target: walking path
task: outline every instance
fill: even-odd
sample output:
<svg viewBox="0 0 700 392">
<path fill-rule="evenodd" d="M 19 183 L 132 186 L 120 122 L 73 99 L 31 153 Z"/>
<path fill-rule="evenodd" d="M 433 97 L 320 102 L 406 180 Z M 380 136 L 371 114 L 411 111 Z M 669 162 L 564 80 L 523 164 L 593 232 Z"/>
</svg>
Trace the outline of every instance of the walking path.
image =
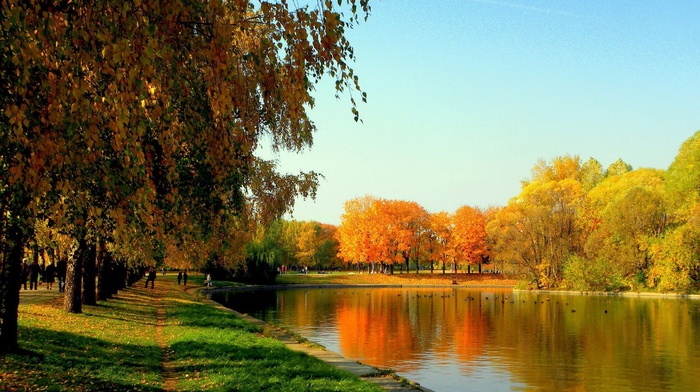
<svg viewBox="0 0 700 392">
<path fill-rule="evenodd" d="M 155 339 L 162 351 L 161 360 L 161 365 L 163 377 L 163 388 L 165 392 L 177 391 L 176 387 L 178 375 L 175 370 L 175 366 L 171 360 L 172 354 L 172 349 L 168 346 L 166 338 L 163 335 L 163 329 L 166 324 L 166 313 L 162 302 L 163 300 L 163 290 L 161 289 L 162 285 L 159 285 L 159 287 L 156 291 L 156 306 L 157 308 L 155 330 Z"/>
<path fill-rule="evenodd" d="M 38 290 L 28 290 L 20 289 L 20 299 L 19 306 L 47 302 L 53 299 L 61 296 L 65 293 L 59 292 L 56 282 L 51 290 L 47 289 L 45 284 L 39 286 Z"/>
</svg>

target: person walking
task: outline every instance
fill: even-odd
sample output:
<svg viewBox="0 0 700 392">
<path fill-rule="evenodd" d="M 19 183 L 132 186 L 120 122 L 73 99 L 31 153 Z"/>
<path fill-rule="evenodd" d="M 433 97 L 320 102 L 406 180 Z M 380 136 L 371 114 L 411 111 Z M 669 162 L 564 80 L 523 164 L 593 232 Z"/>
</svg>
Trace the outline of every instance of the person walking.
<svg viewBox="0 0 700 392">
<path fill-rule="evenodd" d="M 184 285 L 187 285 L 188 275 L 187 270 L 185 270 L 183 274 L 183 281 Z"/>
<path fill-rule="evenodd" d="M 45 269 L 44 274 L 45 281 L 47 285 L 47 289 L 51 290 L 54 282 L 55 282 L 55 272 L 56 268 L 53 263 L 52 261 Z"/>
<path fill-rule="evenodd" d="M 206 283 L 207 287 L 212 287 L 213 285 L 212 278 L 210 273 L 208 273 L 206 277 Z"/>
<path fill-rule="evenodd" d="M 28 266 L 29 272 L 30 286 L 30 290 L 37 290 L 40 267 L 37 261 L 35 260 Z"/>
<path fill-rule="evenodd" d="M 25 291 L 26 289 L 27 291 L 27 282 L 29 275 L 29 267 L 25 260 L 23 260 L 21 265 L 20 280 L 21 285 L 23 285 Z"/>
<path fill-rule="evenodd" d="M 64 259 L 59 259 L 59 260 L 56 266 L 56 275 L 58 282 L 58 286 L 59 292 L 65 292 L 65 282 L 67 266 L 67 261 Z"/>
<path fill-rule="evenodd" d="M 149 280 L 151 283 L 151 288 L 154 289 L 154 282 L 156 278 L 156 273 L 154 268 L 150 266 L 149 271 L 145 285 L 145 288 L 149 287 L 148 286 Z"/>
<path fill-rule="evenodd" d="M 181 283 L 181 282 L 183 275 L 182 271 L 179 271 L 177 278 L 178 285 L 182 284 Z"/>
</svg>

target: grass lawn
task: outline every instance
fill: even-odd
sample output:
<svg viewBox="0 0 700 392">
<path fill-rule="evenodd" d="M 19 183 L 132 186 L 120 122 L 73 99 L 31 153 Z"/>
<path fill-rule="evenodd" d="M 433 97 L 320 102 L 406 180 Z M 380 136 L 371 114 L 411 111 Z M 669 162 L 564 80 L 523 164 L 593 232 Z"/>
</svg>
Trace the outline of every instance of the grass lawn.
<svg viewBox="0 0 700 392">
<path fill-rule="evenodd" d="M 374 274 L 350 272 L 340 272 L 325 274 L 320 274 L 313 272 L 306 274 L 298 274 L 293 272 L 277 276 L 276 284 L 290 285 L 297 284 L 320 285 L 334 284 L 343 285 L 411 285 L 452 286 L 455 280 L 459 286 L 497 286 L 512 287 L 517 284 L 517 280 L 504 275 L 487 273 L 481 274 L 475 273 L 469 274 L 462 272 L 457 274 L 449 273 L 443 274 L 437 270 L 432 274 L 428 271 L 422 271 L 417 275 L 414 270 L 409 273 L 379 274 Z"/>
<path fill-rule="evenodd" d="M 83 306 L 83 314 L 68 314 L 63 311 L 61 298 L 46 303 L 26 305 L 19 308 L 19 343 L 23 352 L 0 357 L 0 391 L 42 390 L 55 391 L 162 391 L 166 390 L 189 391 L 211 390 L 216 391 L 382 391 L 379 387 L 308 355 L 290 350 L 282 342 L 262 336 L 258 328 L 229 312 L 213 306 L 176 283 L 174 274 L 156 278 L 154 290 L 144 288 L 140 283 L 119 293 L 117 297 L 93 306 Z M 202 278 L 193 276 L 188 283 L 201 287 Z"/>
</svg>

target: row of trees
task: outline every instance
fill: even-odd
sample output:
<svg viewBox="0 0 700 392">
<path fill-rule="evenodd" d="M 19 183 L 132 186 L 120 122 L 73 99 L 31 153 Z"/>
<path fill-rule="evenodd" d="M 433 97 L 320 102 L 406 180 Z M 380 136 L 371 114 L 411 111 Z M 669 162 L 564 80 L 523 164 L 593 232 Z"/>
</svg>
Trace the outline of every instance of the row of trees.
<svg viewBox="0 0 700 392">
<path fill-rule="evenodd" d="M 352 91 L 364 98 L 350 64 L 355 55 L 344 33 L 370 11 L 366 0 L 320 1 L 303 7 L 283 1 L 250 1 L 162 2 L 154 0 L 82 1 L 4 0 L 0 14 L 0 259 L 0 351 L 16 350 L 20 264 L 27 250 L 68 259 L 65 307 L 68 312 L 81 312 L 81 292 L 94 293 L 94 278 L 84 281 L 92 286 L 82 288 L 82 275 L 94 276 L 96 266 L 107 272 L 125 268 L 106 268 L 111 262 L 136 269 L 144 265 L 165 264 L 177 267 L 221 265 L 232 268 L 244 265 L 246 247 L 258 223 L 268 223 L 290 209 L 296 196 L 314 196 L 319 177 L 313 172 L 291 175 L 279 173 L 275 162 L 261 159 L 257 152 L 267 143 L 271 149 L 299 152 L 311 146 L 315 129 L 306 112 L 315 104 L 311 92 L 322 76 L 333 78 L 337 92 L 350 92 L 352 113 L 358 118 Z"/>
<path fill-rule="evenodd" d="M 339 255 L 345 262 L 358 264 L 361 269 L 362 264 L 369 264 L 371 270 L 375 270 L 375 264 L 388 267 L 393 274 L 395 264 L 405 266 L 407 272 L 413 264 L 417 273 L 421 265 L 429 266 L 433 270 L 435 262 L 441 262 L 444 274 L 447 263 L 455 273 L 461 263 L 466 266 L 479 265 L 488 260 L 485 228 L 486 214 L 477 208 L 466 206 L 460 208 L 453 214 L 443 212 L 429 213 L 417 203 L 398 200 L 385 200 L 368 196 L 347 201 L 341 224 L 338 229 Z"/>
<path fill-rule="evenodd" d="M 620 159 L 606 169 L 594 158 L 583 163 L 578 156 L 564 156 L 537 163 L 532 171 L 532 179 L 523 182 L 521 192 L 506 205 L 483 210 L 465 205 L 452 214 L 444 212 L 429 213 L 415 202 L 377 199 L 369 196 L 348 201 L 338 231 L 339 257 L 346 262 L 360 265 L 378 263 L 391 269 L 398 264 L 433 267 L 435 263 L 450 264 L 454 272 L 459 267 L 494 263 L 493 268 L 519 275 L 529 287 L 606 290 L 652 288 L 662 291 L 693 291 L 700 288 L 700 166 L 700 131 L 683 144 L 673 164 L 666 170 L 634 169 Z"/>
<path fill-rule="evenodd" d="M 282 266 L 293 269 L 306 268 L 321 270 L 352 267 L 393 273 L 397 265 L 403 270 L 426 268 L 433 268 L 441 263 L 444 274 L 449 265 L 450 271 L 456 272 L 458 268 L 477 266 L 489 261 L 486 245 L 485 214 L 478 209 L 466 206 L 451 214 L 443 212 L 431 214 L 414 202 L 379 199 L 368 196 L 348 201 L 342 224 L 338 227 L 313 221 L 277 220 L 266 226 L 259 226 L 253 238 L 245 248 L 249 274 L 261 274 L 255 279 L 262 282 L 273 282 L 276 269 Z"/>
<path fill-rule="evenodd" d="M 494 254 L 539 288 L 557 286 L 566 288 L 607 290 L 649 287 L 664 291 L 696 291 L 700 282 L 700 206 L 697 201 L 700 194 L 700 131 L 685 142 L 668 170 L 634 169 L 620 160 L 604 171 L 594 158 L 583 163 L 576 157 L 559 157 L 548 163 L 540 162 L 533 170 L 532 180 L 524 183 L 521 193 L 497 212 L 487 227 L 489 236 L 493 238 Z"/>
<path fill-rule="evenodd" d="M 338 242 L 336 238 L 336 226 L 324 224 L 313 221 L 290 221 L 279 219 L 266 226 L 259 226 L 253 238 L 246 248 L 247 272 L 256 281 L 263 283 L 273 283 L 278 268 L 298 269 L 302 268 L 317 269 L 327 269 L 344 266 L 338 258 Z"/>
</svg>

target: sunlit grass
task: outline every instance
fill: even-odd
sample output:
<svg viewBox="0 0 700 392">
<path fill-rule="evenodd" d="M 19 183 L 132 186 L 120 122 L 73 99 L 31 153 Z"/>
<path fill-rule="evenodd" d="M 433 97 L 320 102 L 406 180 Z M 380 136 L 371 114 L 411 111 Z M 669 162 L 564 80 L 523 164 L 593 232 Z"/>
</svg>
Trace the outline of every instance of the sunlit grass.
<svg viewBox="0 0 700 392">
<path fill-rule="evenodd" d="M 159 390 L 162 383 L 160 359 L 161 351 L 153 339 L 155 327 L 155 308 L 147 304 L 144 297 L 129 290 L 116 299 L 92 307 L 83 306 L 83 314 L 70 314 L 63 311 L 60 299 L 47 304 L 38 304 L 20 307 L 18 339 L 23 352 L 0 359 L 0 384 L 5 384 L 4 375 L 8 373 L 13 374 L 12 381 L 8 380 L 5 390 L 117 390 L 124 389 L 148 391 Z"/>
<path fill-rule="evenodd" d="M 178 303 L 168 308 L 168 317 L 179 320 L 180 326 L 170 326 L 166 328 L 168 336 L 173 336 L 172 345 L 174 366 L 180 377 L 178 389 L 186 391 L 211 390 L 228 391 L 258 391 L 263 390 L 286 391 L 373 391 L 382 390 L 371 384 L 362 382 L 358 378 L 307 355 L 289 350 L 285 345 L 278 341 L 260 336 L 261 329 L 234 316 L 230 312 L 203 304 L 191 305 Z"/>
<path fill-rule="evenodd" d="M 22 352 L 0 358 L 0 390 L 133 391 L 160 391 L 164 389 L 163 356 L 166 351 L 174 389 L 185 391 L 211 390 L 216 391 L 255 391 L 264 390 L 287 391 L 379 391 L 378 387 L 305 354 L 292 351 L 279 341 L 263 337 L 259 328 L 196 296 L 194 292 L 176 284 L 174 276 L 157 276 L 156 290 L 144 289 L 140 284 L 119 293 L 117 297 L 94 306 L 83 306 L 83 313 L 76 315 L 63 312 L 61 298 L 48 303 L 19 307 L 19 342 Z M 165 318 L 162 328 L 156 329 L 159 305 L 163 307 Z"/>
</svg>

